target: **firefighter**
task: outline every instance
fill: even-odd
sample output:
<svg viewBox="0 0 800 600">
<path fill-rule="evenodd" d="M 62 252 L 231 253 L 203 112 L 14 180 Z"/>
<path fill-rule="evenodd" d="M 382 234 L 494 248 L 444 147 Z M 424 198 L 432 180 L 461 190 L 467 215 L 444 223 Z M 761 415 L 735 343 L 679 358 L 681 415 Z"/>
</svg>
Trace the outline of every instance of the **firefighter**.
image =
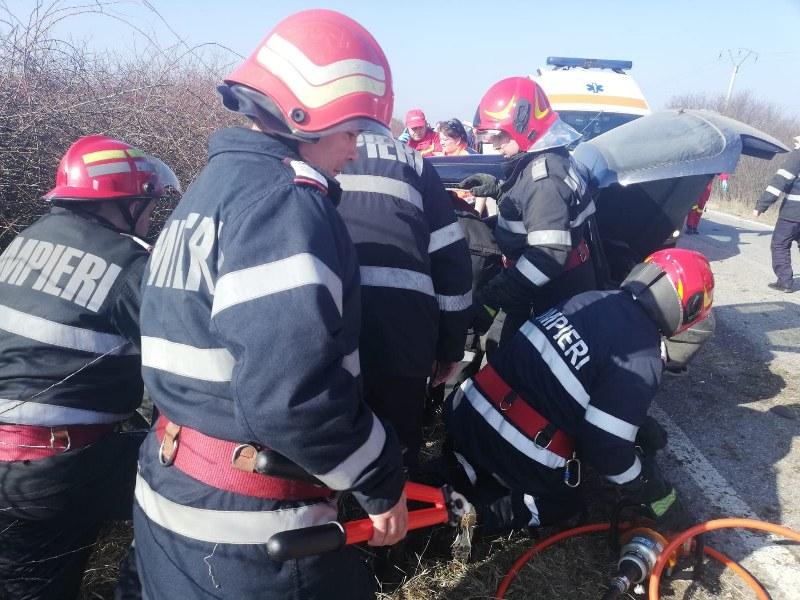
<svg viewBox="0 0 800 600">
<path fill-rule="evenodd" d="M 442 147 L 438 133 L 428 124 L 425 114 L 421 109 L 412 109 L 407 112 L 405 119 L 407 138 L 401 136 L 400 140 L 407 143 L 412 149 L 416 150 L 424 157 L 433 155 L 442 152 Z"/>
<path fill-rule="evenodd" d="M 707 185 L 687 215 L 685 233 L 691 235 L 695 235 L 699 233 L 698 230 L 699 224 L 703 214 L 705 211 L 705 207 L 711 195 L 713 187 L 713 178 Z"/>
<path fill-rule="evenodd" d="M 76 140 L 59 162 L 55 187 L 43 197 L 53 205 L 47 214 L 19 234 L 0 257 L 0 510 L 0 598 L 31 599 L 76 598 L 88 556 L 103 521 L 130 518 L 136 461 L 142 434 L 120 432 L 120 423 L 132 415 L 142 400 L 143 389 L 139 351 L 140 284 L 148 255 L 148 244 L 140 238 L 146 235 L 155 199 L 167 193 L 167 187 L 180 188 L 172 171 L 124 142 L 96 134 Z"/>
<path fill-rule="evenodd" d="M 469 189 L 475 197 L 491 197 L 499 200 L 499 214 L 494 231 L 497 242 L 504 255 L 507 267 L 475 295 L 475 329 L 480 333 L 488 330 L 497 312 L 501 309 L 507 314 L 501 336 L 501 343 L 508 339 L 531 314 L 540 312 L 560 301 L 595 287 L 595 277 L 585 238 L 588 218 L 595 212 L 595 205 L 587 190 L 586 179 L 566 148 L 581 135 L 564 123 L 550 106 L 547 97 L 537 83 L 526 77 L 512 77 L 500 81 L 489 89 L 480 101 L 474 124 L 481 142 L 491 143 L 506 159 L 504 166 L 507 177 L 502 183 L 489 174 L 476 174 L 461 182 L 460 187 Z"/>
<path fill-rule="evenodd" d="M 393 544 L 405 536 L 407 517 L 401 456 L 396 438 L 367 407 L 360 395 L 361 373 L 358 344 L 361 315 L 358 262 L 355 250 L 336 208 L 342 190 L 334 178 L 356 154 L 356 137 L 365 130 L 387 134 L 394 99 L 390 69 L 382 50 L 372 36 L 354 20 L 331 10 L 308 10 L 291 15 L 279 23 L 219 88 L 226 108 L 250 118 L 251 128 L 235 127 L 218 131 L 210 138 L 208 163 L 176 208 L 156 244 L 144 278 L 142 313 L 142 356 L 144 381 L 161 415 L 141 448 L 134 509 L 136 551 L 144 595 L 149 598 L 371 598 L 372 577 L 354 548 L 282 563 L 269 560 L 264 544 L 276 532 L 329 522 L 337 517 L 335 490 L 350 490 L 373 521 L 372 545 Z M 259 458 L 274 452 L 319 479 L 325 486 L 255 471 Z"/>
<path fill-rule="evenodd" d="M 794 141 L 794 150 L 788 154 L 782 167 L 776 173 L 759 199 L 752 214 L 757 217 L 766 211 L 781 195 L 785 194 L 773 232 L 771 243 L 772 267 L 778 281 L 767 284 L 769 288 L 788 293 L 794 292 L 791 256 L 792 242 L 800 243 L 800 136 L 795 136 Z"/>
<path fill-rule="evenodd" d="M 646 414 L 659 385 L 666 357 L 662 355 L 662 336 L 673 337 L 709 317 L 714 285 L 710 266 L 702 254 L 681 248 L 655 252 L 631 271 L 619 290 L 584 292 L 527 321 L 511 341 L 489 356 L 489 363 L 474 377 L 465 381 L 447 400 L 445 419 L 452 453 L 445 457 L 450 467 L 450 482 L 474 503 L 481 523 L 489 531 L 551 524 L 578 513 L 583 506 L 577 492 L 581 477 L 581 459 L 610 481 L 622 487 L 629 499 L 648 506 L 649 515 L 669 530 L 685 517 L 674 489 L 661 474 L 653 454 L 666 443 L 664 431 Z"/>
<path fill-rule="evenodd" d="M 416 469 L 422 440 L 422 424 L 427 377 L 434 388 L 448 379 L 462 357 L 472 304 L 470 255 L 460 226 L 456 219 L 449 196 L 434 169 L 412 148 L 393 139 L 375 134 L 365 134 L 359 138 L 357 161 L 349 164 L 338 178 L 344 194 L 339 209 L 358 253 L 362 290 L 362 334 L 360 343 L 365 399 L 377 414 L 392 424 L 404 448 L 404 463 L 411 473 Z"/>
</svg>

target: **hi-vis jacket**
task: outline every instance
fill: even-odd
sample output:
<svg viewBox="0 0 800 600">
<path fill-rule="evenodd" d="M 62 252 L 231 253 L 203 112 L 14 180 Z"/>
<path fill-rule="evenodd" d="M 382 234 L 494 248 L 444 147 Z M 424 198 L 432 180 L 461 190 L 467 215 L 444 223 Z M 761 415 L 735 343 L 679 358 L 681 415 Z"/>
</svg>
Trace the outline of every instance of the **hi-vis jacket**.
<svg viewBox="0 0 800 600">
<path fill-rule="evenodd" d="M 359 138 L 359 159 L 348 165 L 337 179 L 343 190 L 339 211 L 347 226 L 358 253 L 362 291 L 362 333 L 360 345 L 362 367 L 364 372 L 413 377 L 430 375 L 433 360 L 453 362 L 461 360 L 472 303 L 470 258 L 466 242 L 451 205 L 450 198 L 434 169 L 423 160 L 420 154 L 404 144 L 387 137 L 367 133 Z"/>
<path fill-rule="evenodd" d="M 403 485 L 398 444 L 361 400 L 359 351 L 360 295 L 357 258 L 346 229 L 335 207 L 339 187 L 302 161 L 286 143 L 251 129 L 229 128 L 212 134 L 209 146 L 209 162 L 181 200 L 157 241 L 145 274 L 142 307 L 142 358 L 144 381 L 158 409 L 173 422 L 225 440 L 256 443 L 280 452 L 335 490 L 353 489 L 367 512 L 377 514 L 389 509 L 399 499 Z M 157 439 L 152 432 L 142 448 L 136 498 L 145 515 L 169 530 L 191 538 L 243 544 L 257 535 L 263 544 L 269 533 L 332 519 L 337 511 L 330 502 L 318 502 L 283 511 L 286 502 L 267 501 L 210 488 L 172 468 L 159 465 Z"/>
<path fill-rule="evenodd" d="M 127 418 L 142 401 L 142 385 L 140 370 L 138 318 L 141 277 L 148 254 L 141 244 L 95 220 L 90 215 L 54 206 L 49 212 L 17 236 L 0 256 L 0 423 L 51 426 L 118 422 Z"/>
<path fill-rule="evenodd" d="M 516 160 L 508 161 L 512 171 L 502 187 L 497 224 L 494 231 L 497 243 L 504 255 L 516 264 L 498 275 L 502 280 L 514 280 L 505 286 L 518 290 L 530 297 L 535 297 L 538 289 L 555 281 L 564 271 L 570 254 L 583 240 L 587 220 L 595 211 L 595 205 L 587 190 L 586 180 L 566 149 L 560 148 L 546 151 L 523 155 Z M 485 298 L 490 306 L 503 307 L 502 302 L 491 304 L 492 298 Z"/>
<path fill-rule="evenodd" d="M 787 194 L 780 207 L 779 218 L 795 222 L 800 221 L 800 150 L 794 150 L 788 154 L 782 167 L 775 174 L 756 204 L 756 210 L 763 214 L 783 193 Z"/>
<path fill-rule="evenodd" d="M 514 402 L 524 401 L 554 425 L 574 439 L 579 457 L 592 464 L 599 473 L 620 486 L 633 481 L 640 475 L 642 466 L 635 450 L 635 438 L 659 385 L 662 371 L 659 331 L 649 317 L 626 291 L 587 291 L 526 322 L 509 343 L 499 348 L 489 361 L 500 376 L 519 396 Z M 493 474 L 509 488 L 537 495 L 557 494 L 566 489 L 563 482 L 565 459 L 535 442 L 506 419 L 506 415 L 487 400 L 473 380 L 468 378 L 456 393 L 446 420 L 455 448 L 472 465 Z"/>
</svg>

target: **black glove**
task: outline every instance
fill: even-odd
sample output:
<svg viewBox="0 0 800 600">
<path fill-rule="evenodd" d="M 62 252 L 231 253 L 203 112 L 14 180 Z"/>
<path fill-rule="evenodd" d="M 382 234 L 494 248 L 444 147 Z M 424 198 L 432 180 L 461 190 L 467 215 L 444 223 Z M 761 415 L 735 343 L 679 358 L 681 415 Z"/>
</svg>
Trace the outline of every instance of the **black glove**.
<svg viewBox="0 0 800 600">
<path fill-rule="evenodd" d="M 473 196 L 482 197 L 490 197 L 498 199 L 501 189 L 501 185 L 495 177 L 489 174 L 477 173 L 466 178 L 459 183 L 459 187 L 463 189 L 467 189 L 471 192 Z"/>
<path fill-rule="evenodd" d="M 668 438 L 667 432 L 655 419 L 648 415 L 643 423 L 640 427 L 636 436 L 635 443 L 638 446 L 648 455 L 653 454 L 666 446 Z"/>
<path fill-rule="evenodd" d="M 654 520 L 656 529 L 660 532 L 664 532 L 673 533 L 682 531 L 688 528 L 694 524 L 694 520 L 685 508 L 674 487 L 670 487 L 668 493 L 664 496 L 648 503 L 646 510 L 648 516 Z"/>
<path fill-rule="evenodd" d="M 475 335 L 481 336 L 488 332 L 498 311 L 486 305 L 475 302 L 472 307 L 473 315 L 471 323 L 471 327 Z"/>
</svg>

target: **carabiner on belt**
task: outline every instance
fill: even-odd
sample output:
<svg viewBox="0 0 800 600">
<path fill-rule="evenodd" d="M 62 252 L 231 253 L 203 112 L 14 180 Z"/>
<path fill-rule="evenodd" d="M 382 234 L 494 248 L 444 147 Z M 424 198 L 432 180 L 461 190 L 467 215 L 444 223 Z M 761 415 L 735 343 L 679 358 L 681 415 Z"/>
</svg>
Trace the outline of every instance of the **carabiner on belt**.
<svg viewBox="0 0 800 600">
<path fill-rule="evenodd" d="M 564 472 L 564 484 L 571 488 L 577 488 L 581 482 L 581 463 L 577 456 L 577 452 L 573 452 L 572 458 L 566 461 Z"/>
</svg>

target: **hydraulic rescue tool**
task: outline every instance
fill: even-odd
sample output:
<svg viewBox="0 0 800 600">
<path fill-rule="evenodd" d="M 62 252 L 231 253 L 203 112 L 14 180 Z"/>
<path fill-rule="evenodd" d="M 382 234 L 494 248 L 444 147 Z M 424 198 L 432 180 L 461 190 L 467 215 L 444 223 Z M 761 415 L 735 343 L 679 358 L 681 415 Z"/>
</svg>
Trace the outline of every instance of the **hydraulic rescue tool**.
<svg viewBox="0 0 800 600">
<path fill-rule="evenodd" d="M 347 545 L 368 541 L 373 535 L 372 521 L 367 518 L 344 523 L 334 522 L 316 526 L 280 532 L 272 536 L 267 543 L 267 549 L 271 558 L 278 561 L 284 561 L 333 551 Z M 474 509 L 464 496 L 456 492 L 449 486 L 438 488 L 408 481 L 405 485 L 406 498 L 410 501 L 430 503 L 434 506 L 408 511 L 408 530 L 417 529 L 445 523 L 463 528 L 454 546 L 454 550 L 457 555 L 469 554 L 471 530 L 475 523 Z"/>
<path fill-rule="evenodd" d="M 405 482 L 405 493 L 408 501 L 428 503 L 434 506 L 408 511 L 408 530 L 417 529 L 445 523 L 461 528 L 452 547 L 455 558 L 466 558 L 470 554 L 472 533 L 476 522 L 475 510 L 465 497 L 447 485 L 440 488 L 412 482 Z M 267 546 L 270 557 L 275 560 L 282 561 L 334 551 L 346 545 L 368 541 L 373 536 L 372 522 L 369 518 L 342 523 L 336 521 L 321 525 L 280 532 L 269 539 Z M 323 485 L 318 479 L 287 458 L 272 450 L 264 448 L 256 452 L 255 471 L 264 475 Z"/>
<path fill-rule="evenodd" d="M 668 544 L 668 540 L 655 530 L 645 527 L 639 527 L 625 532 L 622 536 L 622 546 L 620 552 L 620 558 L 617 564 L 617 573 L 611 582 L 602 600 L 611 600 L 622 597 L 633 586 L 643 583 L 652 571 L 657 561 Z M 690 552 L 688 544 L 672 555 L 668 560 L 671 569 L 677 564 L 678 555 Z"/>
</svg>

